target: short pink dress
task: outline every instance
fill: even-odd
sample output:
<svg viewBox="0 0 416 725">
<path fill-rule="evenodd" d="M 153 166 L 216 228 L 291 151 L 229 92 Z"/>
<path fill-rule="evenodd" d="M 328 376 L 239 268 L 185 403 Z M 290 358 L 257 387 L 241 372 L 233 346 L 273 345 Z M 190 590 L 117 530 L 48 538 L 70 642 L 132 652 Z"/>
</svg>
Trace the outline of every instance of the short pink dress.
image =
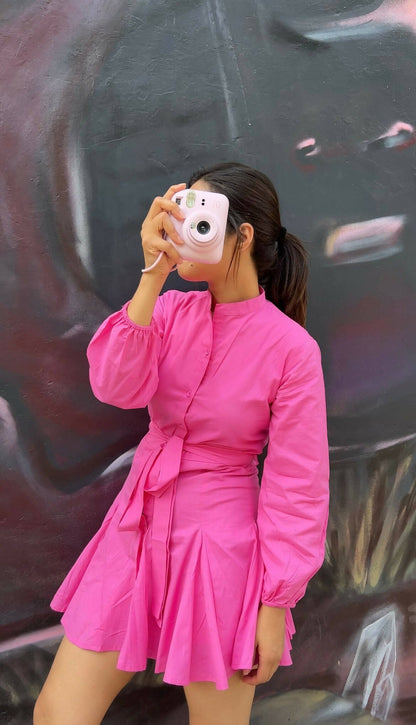
<svg viewBox="0 0 416 725">
<path fill-rule="evenodd" d="M 308 332 L 267 300 L 261 287 L 257 297 L 238 302 L 217 304 L 211 312 L 211 291 L 169 291 L 158 298 L 150 326 L 138 326 L 127 316 L 127 305 L 104 320 L 88 347 L 91 386 L 98 400 L 123 408 L 148 407 L 151 420 L 149 431 L 139 443 L 128 477 L 106 515 L 101 527 L 80 555 L 53 598 L 51 608 L 64 613 L 61 622 L 70 641 L 83 648 L 98 651 L 119 651 L 117 668 L 128 671 L 144 670 L 150 657 L 168 684 L 185 685 L 195 681 L 212 681 L 220 691 L 228 688 L 228 679 L 235 670 L 252 668 L 259 603 L 286 608 L 286 643 L 281 665 L 291 664 L 290 643 L 294 631 L 291 609 L 304 594 L 307 583 L 322 564 L 328 511 L 328 487 L 329 469 L 325 398 L 320 349 Z M 256 460 L 268 441 L 268 450 L 260 487 Z"/>
</svg>

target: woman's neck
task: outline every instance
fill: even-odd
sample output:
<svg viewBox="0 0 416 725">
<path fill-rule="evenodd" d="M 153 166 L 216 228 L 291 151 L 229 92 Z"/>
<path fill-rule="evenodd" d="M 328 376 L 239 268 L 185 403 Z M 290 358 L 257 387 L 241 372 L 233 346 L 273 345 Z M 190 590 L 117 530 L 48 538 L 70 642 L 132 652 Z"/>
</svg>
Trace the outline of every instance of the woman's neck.
<svg viewBox="0 0 416 725">
<path fill-rule="evenodd" d="M 232 270 L 231 270 L 227 280 L 221 280 L 209 283 L 209 287 L 212 297 L 212 310 L 217 303 L 222 303 L 237 302 L 259 296 L 259 284 L 257 274 L 253 266 L 248 267 L 245 270 L 243 266 L 239 268 L 237 277 L 234 280 Z"/>
</svg>

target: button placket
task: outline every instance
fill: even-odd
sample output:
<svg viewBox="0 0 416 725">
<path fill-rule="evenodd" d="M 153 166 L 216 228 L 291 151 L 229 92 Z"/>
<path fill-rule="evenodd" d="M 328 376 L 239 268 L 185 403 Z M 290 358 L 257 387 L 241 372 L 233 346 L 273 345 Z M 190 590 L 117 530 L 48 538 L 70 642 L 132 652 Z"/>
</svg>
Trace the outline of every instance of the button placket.
<svg viewBox="0 0 416 725">
<path fill-rule="evenodd" d="M 205 377 L 207 370 L 211 353 L 212 340 L 213 334 L 211 312 L 210 315 L 211 328 L 208 335 L 203 334 L 200 339 L 199 344 L 202 349 L 198 357 L 195 358 L 196 365 L 199 369 L 199 373 L 195 370 L 195 383 L 194 386 L 191 380 L 192 388 L 185 389 L 185 398 L 190 403 L 190 398 L 193 398 Z M 189 406 L 187 402 L 187 410 Z"/>
</svg>

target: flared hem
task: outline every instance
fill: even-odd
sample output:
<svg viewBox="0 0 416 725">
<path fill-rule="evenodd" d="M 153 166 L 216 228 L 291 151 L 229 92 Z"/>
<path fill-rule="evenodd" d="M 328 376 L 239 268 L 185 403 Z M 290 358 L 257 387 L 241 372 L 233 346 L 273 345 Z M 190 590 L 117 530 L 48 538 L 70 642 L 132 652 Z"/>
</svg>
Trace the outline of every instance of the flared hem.
<svg viewBox="0 0 416 725">
<path fill-rule="evenodd" d="M 120 667 L 116 663 L 116 669 L 120 671 L 136 673 L 145 671 L 147 669 L 148 661 L 154 662 L 154 674 L 163 674 L 163 682 L 170 685 L 184 687 L 196 682 L 210 682 L 215 685 L 218 691 L 224 691 L 230 688 L 227 686 L 220 686 L 214 679 L 208 677 L 195 680 L 189 679 L 183 682 L 183 678 L 166 675 L 165 670 L 157 667 L 157 657 L 147 656 L 146 666 L 139 669 L 134 669 L 127 667 Z M 65 635 L 69 642 L 77 647 L 84 650 L 98 653 L 107 652 L 116 652 L 120 653 L 120 649 L 112 649 L 101 646 L 85 646 L 77 637 L 70 634 L 66 625 L 61 622 Z M 230 671 L 227 676 L 227 680 L 237 672 L 250 669 L 252 665 L 244 664 L 237 668 L 226 668 Z M 290 666 L 293 662 L 280 663 L 279 667 L 286 666 Z M 51 609 L 57 612 L 64 611 L 51 606 Z"/>
</svg>

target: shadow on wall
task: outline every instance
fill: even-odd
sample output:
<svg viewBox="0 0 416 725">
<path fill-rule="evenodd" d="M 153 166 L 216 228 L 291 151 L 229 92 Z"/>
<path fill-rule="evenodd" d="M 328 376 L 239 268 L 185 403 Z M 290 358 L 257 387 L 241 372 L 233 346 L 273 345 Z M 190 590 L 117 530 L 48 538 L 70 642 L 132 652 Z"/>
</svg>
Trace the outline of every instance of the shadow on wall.
<svg viewBox="0 0 416 725">
<path fill-rule="evenodd" d="M 11 723 L 23 722 L 52 657 L 56 618 L 47 605 L 59 582 L 99 524 L 126 476 L 134 449 L 149 423 L 145 411 L 122 411 L 98 403 L 89 389 L 85 347 L 102 318 L 132 295 L 140 268 L 138 227 L 151 199 L 173 182 L 184 180 L 197 165 L 233 158 L 262 168 L 278 186 L 285 225 L 305 240 L 312 256 L 308 328 L 321 345 L 327 390 L 332 467 L 332 498 L 326 563 L 296 612 L 295 664 L 258 690 L 253 716 L 259 724 L 296 716 L 290 723 L 370 722 L 373 716 L 400 725 L 416 721 L 413 674 L 416 664 L 413 536 L 415 521 L 415 231 L 413 177 L 415 146 L 416 102 L 409 90 L 416 72 L 416 12 L 411 3 L 354 1 L 333 3 L 285 1 L 247 0 L 243 10 L 237 0 L 162 4 L 101 1 L 2 2 L 0 17 L 3 41 L 0 68 L 3 114 L 0 150 L 3 171 L 0 209 L 2 257 L 1 314 L 0 472 L 5 520 L 0 551 L 2 660 L 9 674 L 0 687 L 0 709 Z M 113 706 L 108 722 L 136 716 L 138 698 L 147 698 L 148 717 L 184 718 L 183 697 L 167 685 L 159 689 L 150 667 Z M 45 642 L 32 645 L 9 639 L 24 634 L 35 642 L 46 627 Z M 184 283 L 173 274 L 168 285 L 179 288 Z"/>
</svg>

